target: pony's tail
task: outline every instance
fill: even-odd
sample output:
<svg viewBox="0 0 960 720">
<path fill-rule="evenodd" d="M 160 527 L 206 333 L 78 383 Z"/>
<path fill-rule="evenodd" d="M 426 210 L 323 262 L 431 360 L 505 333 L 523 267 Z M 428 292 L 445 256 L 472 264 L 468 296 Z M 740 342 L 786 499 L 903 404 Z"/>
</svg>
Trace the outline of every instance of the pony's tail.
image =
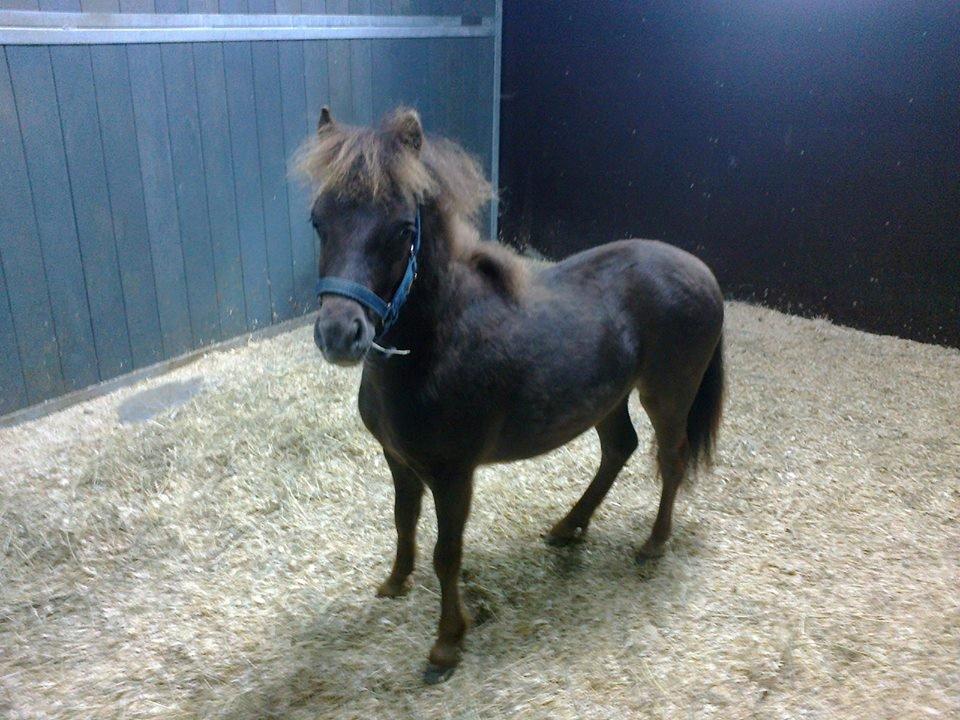
<svg viewBox="0 0 960 720">
<path fill-rule="evenodd" d="M 721 420 L 725 386 L 723 355 L 723 338 L 721 334 L 709 364 L 705 372 L 687 418 L 688 459 L 692 469 L 700 465 L 710 466 L 713 460 L 718 430 Z"/>
</svg>

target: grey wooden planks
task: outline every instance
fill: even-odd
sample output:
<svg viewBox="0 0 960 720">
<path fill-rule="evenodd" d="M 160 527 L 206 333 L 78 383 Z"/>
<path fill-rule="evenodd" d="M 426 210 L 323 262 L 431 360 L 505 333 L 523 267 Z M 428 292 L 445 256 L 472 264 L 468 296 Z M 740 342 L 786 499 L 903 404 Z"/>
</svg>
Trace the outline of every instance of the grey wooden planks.
<svg viewBox="0 0 960 720">
<path fill-rule="evenodd" d="M 139 368 L 165 358 L 159 314 L 152 256 L 146 218 L 146 211 L 126 48 L 119 46 L 102 46 L 90 49 L 97 99 L 97 115 L 104 151 L 104 159 L 114 234 L 133 364 Z"/>
<path fill-rule="evenodd" d="M 169 357 L 185 352 L 194 346 L 190 312 L 172 161 L 160 48 L 156 45 L 139 45 L 127 47 L 140 163 L 143 181 L 146 213 L 158 300 L 158 310 L 165 355 Z"/>
<path fill-rule="evenodd" d="M 313 293 L 316 276 L 315 233 L 309 222 L 309 207 L 308 189 L 301 178 L 293 177 L 287 164 L 287 179 L 283 184 L 287 194 L 288 221 L 291 243 L 292 280 L 293 290 L 293 314 L 301 314 L 313 306 Z M 292 158 L 300 145 L 311 131 L 307 108 L 306 78 L 303 42 L 291 43 L 280 43 L 278 48 L 279 56 L 280 87 L 283 124 L 283 158 Z"/>
<path fill-rule="evenodd" d="M 205 177 L 200 130 L 200 120 L 193 50 L 190 44 L 165 44 L 160 47 L 167 107 L 167 122 L 184 268 L 193 335 L 193 346 L 208 344 L 221 338 L 217 297 L 217 284 L 208 217 Z"/>
<path fill-rule="evenodd" d="M 37 226 L 59 350 L 64 382 L 67 389 L 79 389 L 100 380 L 74 213 L 49 48 L 34 46 L 11 46 L 6 48 L 7 61 L 18 113 Z"/>
<path fill-rule="evenodd" d="M 81 46 L 63 46 L 50 49 L 52 60 L 71 192 L 95 347 L 101 378 L 114 376 L 134 369 L 126 320 L 125 306 L 113 227 L 103 148 L 100 133 L 94 77 L 89 48 Z"/>
<path fill-rule="evenodd" d="M 10 322 L 1 328 L 2 334 L 5 386 L 3 406 L 38 402 L 61 393 L 65 390 L 53 317 L 46 279 L 42 249 L 39 238 L 17 111 L 5 53 L 0 56 L 0 197 L 4 198 L 3 210 L 0 214 L 0 255 Z"/>
<path fill-rule="evenodd" d="M 488 173 L 491 167 L 492 38 L 248 42 L 38 47 L 3 47 L 0 68 L 0 249 L 0 414 L 312 309 L 320 241 L 309 224 L 309 190 L 292 179 L 288 159 L 314 130 L 321 106 L 328 105 L 342 122 L 371 123 L 400 103 L 418 107 L 429 132 L 452 135 L 481 157 Z M 230 13 L 493 14 L 492 0 L 9 0 L 0 0 L 0 8 L 60 11 L 166 13 Z"/>
<path fill-rule="evenodd" d="M 193 45 L 199 111 L 208 215 L 215 274 L 221 332 L 224 337 L 232 337 L 247 329 L 244 283 L 235 186 L 235 169 L 229 117 L 223 46 L 218 43 L 203 43 Z"/>
</svg>

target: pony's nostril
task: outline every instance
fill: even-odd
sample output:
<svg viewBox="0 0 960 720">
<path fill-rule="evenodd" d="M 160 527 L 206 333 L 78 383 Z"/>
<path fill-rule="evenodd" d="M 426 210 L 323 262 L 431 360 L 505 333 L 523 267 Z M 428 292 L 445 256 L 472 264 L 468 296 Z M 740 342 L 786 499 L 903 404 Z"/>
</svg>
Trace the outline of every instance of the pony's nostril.
<svg viewBox="0 0 960 720">
<path fill-rule="evenodd" d="M 314 337 L 315 343 L 320 350 L 324 350 L 325 348 L 323 340 L 323 336 L 320 327 L 319 320 L 314 325 Z"/>
<path fill-rule="evenodd" d="M 363 327 L 362 323 L 360 319 L 355 319 L 355 331 L 353 340 L 354 346 L 359 345 L 362 340 L 363 336 Z"/>
</svg>

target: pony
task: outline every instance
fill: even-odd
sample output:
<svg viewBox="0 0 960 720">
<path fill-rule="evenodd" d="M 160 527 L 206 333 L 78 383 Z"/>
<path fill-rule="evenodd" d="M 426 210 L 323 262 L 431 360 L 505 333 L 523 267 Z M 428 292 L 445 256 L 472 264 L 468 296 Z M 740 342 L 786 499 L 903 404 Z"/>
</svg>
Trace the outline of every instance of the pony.
<svg viewBox="0 0 960 720">
<path fill-rule="evenodd" d="M 324 107 L 315 133 L 300 149 L 295 164 L 312 185 L 311 220 L 321 239 L 315 342 L 326 361 L 340 365 L 363 364 L 357 403 L 362 421 L 382 447 L 395 489 L 396 550 L 390 574 L 377 590 L 378 597 L 399 597 L 406 591 L 416 555 L 416 530 L 424 491 L 433 493 L 438 531 L 432 562 L 441 587 L 440 620 L 423 678 L 429 683 L 445 681 L 459 662 L 468 622 L 459 587 L 464 527 L 470 510 L 474 470 L 483 464 L 502 463 L 547 453 L 594 427 L 601 447 L 600 467 L 578 502 L 547 532 L 547 542 L 560 545 L 582 540 L 593 514 L 639 442 L 628 411 L 629 394 L 635 390 L 654 430 L 661 499 L 651 533 L 638 552 L 639 562 L 660 556 L 671 531 L 671 515 L 678 487 L 690 471 L 711 461 L 721 416 L 724 391 L 722 293 L 710 269 L 694 256 L 662 242 L 632 239 L 603 244 L 554 263 L 535 262 L 498 243 L 480 240 L 477 219 L 492 191 L 476 160 L 454 142 L 425 134 L 417 111 L 399 107 L 374 128 L 340 125 Z"/>
</svg>

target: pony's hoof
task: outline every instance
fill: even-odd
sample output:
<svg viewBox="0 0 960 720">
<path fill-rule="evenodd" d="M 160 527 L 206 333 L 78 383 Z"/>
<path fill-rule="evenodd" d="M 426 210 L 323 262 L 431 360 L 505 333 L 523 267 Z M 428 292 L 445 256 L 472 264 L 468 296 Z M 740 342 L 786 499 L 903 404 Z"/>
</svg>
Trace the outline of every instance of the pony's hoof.
<svg viewBox="0 0 960 720">
<path fill-rule="evenodd" d="M 376 597 L 381 598 L 397 598 L 406 594 L 410 588 L 410 581 L 398 582 L 392 581 L 388 579 L 377 588 Z"/>
<path fill-rule="evenodd" d="M 428 685 L 436 685 L 446 682 L 453 674 L 455 670 L 455 666 L 447 667 L 443 667 L 429 663 L 423 673 L 423 681 Z"/>
<path fill-rule="evenodd" d="M 566 526 L 561 522 L 554 526 L 544 538 L 546 544 L 556 547 L 561 547 L 566 546 L 583 541 L 586 533 L 586 527 L 574 527 Z"/>
<path fill-rule="evenodd" d="M 424 681 L 428 684 L 436 684 L 446 681 L 453 673 L 461 658 L 461 648 L 459 644 L 442 643 L 438 640 L 433 646 L 429 654 L 427 667 L 424 673 Z"/>
<path fill-rule="evenodd" d="M 665 544 L 657 544 L 653 543 L 648 540 L 640 549 L 635 558 L 637 563 L 641 565 L 658 559 L 664 555 L 665 551 Z"/>
</svg>

